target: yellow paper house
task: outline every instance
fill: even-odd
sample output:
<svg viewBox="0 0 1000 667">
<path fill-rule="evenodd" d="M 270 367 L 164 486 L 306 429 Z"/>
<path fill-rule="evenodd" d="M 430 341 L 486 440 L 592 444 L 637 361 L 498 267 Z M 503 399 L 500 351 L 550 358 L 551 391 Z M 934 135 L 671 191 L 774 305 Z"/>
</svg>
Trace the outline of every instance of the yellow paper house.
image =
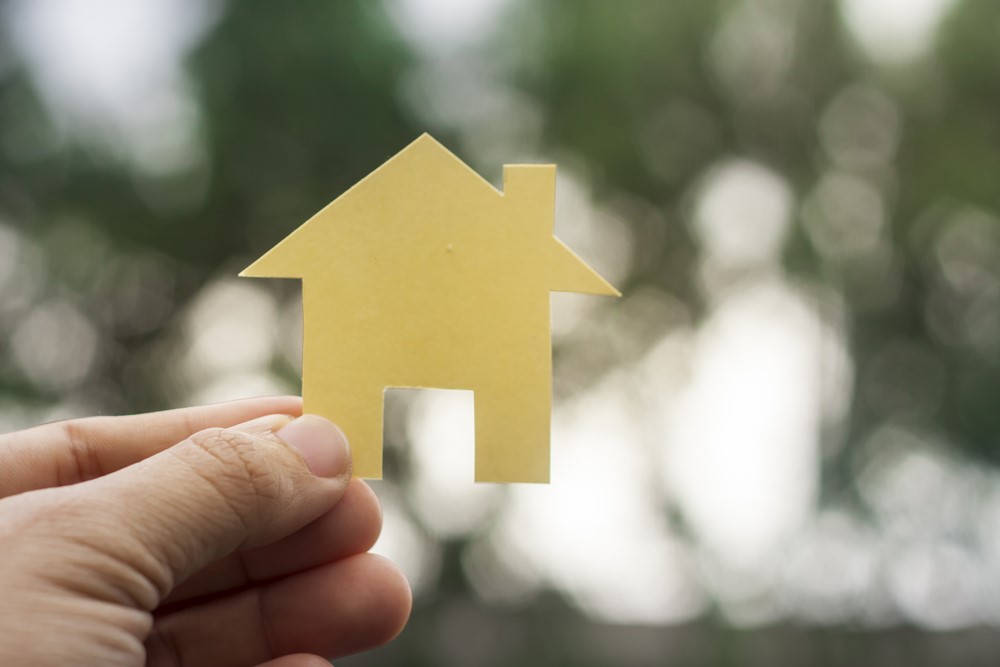
<svg viewBox="0 0 1000 667">
<path fill-rule="evenodd" d="M 355 477 L 381 478 L 384 389 L 394 386 L 474 390 L 477 482 L 548 482 L 550 461 L 551 379 L 550 290 L 612 295 L 619 293 L 553 235 L 556 165 L 506 165 L 501 193 L 426 133 L 331 203 L 241 273 L 250 277 L 302 278 L 304 318 L 303 391 L 305 410 L 331 419 L 343 428 L 352 446 Z"/>
</svg>

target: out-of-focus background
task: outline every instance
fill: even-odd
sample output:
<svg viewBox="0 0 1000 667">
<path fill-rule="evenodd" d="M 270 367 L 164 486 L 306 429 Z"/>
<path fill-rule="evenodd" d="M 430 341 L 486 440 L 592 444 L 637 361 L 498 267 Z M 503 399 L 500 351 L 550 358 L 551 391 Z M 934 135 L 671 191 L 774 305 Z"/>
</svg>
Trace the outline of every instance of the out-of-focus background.
<svg viewBox="0 0 1000 667">
<path fill-rule="evenodd" d="M 462 391 L 389 391 L 386 405 L 387 480 L 373 483 L 386 508 L 385 532 L 376 549 L 400 562 L 416 592 L 413 620 L 398 640 L 382 650 L 342 661 L 344 666 L 853 665 L 988 665 L 1000 660 L 1000 86 L 1000 4 L 993 0 L 307 0 L 295 2 L 171 0 L 8 0 L 0 3 L 0 431 L 76 415 L 133 412 L 299 389 L 301 314 L 297 281 L 237 280 L 236 272 L 426 129 L 497 185 L 503 162 L 558 162 L 557 233 L 626 294 L 621 300 L 554 294 L 555 392 L 551 486 L 473 485 L 472 396 Z"/>
</svg>

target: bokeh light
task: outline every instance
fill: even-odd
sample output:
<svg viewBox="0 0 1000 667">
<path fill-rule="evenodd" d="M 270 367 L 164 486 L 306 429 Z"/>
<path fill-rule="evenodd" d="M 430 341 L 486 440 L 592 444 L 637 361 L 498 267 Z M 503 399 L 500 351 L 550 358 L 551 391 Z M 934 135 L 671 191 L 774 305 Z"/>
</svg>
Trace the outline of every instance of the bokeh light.
<svg viewBox="0 0 1000 667">
<path fill-rule="evenodd" d="M 385 650 L 344 660 L 344 665 L 552 665 L 995 664 L 1000 607 L 1000 162 L 999 7 L 991 0 L 708 0 L 704 1 L 408 0 L 278 3 L 14 0 L 0 6 L 0 430 L 84 414 L 133 412 L 300 390 L 302 296 L 297 281 L 244 281 L 235 277 L 249 262 L 423 131 L 430 131 L 498 187 L 504 162 L 557 162 L 556 234 L 625 293 L 620 300 L 553 294 L 554 402 L 551 485 L 475 485 L 473 392 L 389 388 L 385 394 L 386 479 L 374 483 L 386 520 L 376 551 L 397 561 L 415 588 L 411 627 Z"/>
</svg>

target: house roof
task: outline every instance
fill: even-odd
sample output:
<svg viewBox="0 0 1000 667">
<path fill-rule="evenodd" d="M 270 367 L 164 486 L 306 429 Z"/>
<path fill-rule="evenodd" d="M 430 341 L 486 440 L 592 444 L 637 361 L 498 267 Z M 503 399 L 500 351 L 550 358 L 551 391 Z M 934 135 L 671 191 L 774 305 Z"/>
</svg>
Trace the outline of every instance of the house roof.
<svg viewBox="0 0 1000 667">
<path fill-rule="evenodd" d="M 505 187 L 502 193 L 426 132 L 309 219 L 242 272 L 240 276 L 303 278 L 308 267 L 328 264 L 333 235 L 331 224 L 344 218 L 360 219 L 359 209 L 365 211 L 364 217 L 390 224 L 392 218 L 409 217 L 409 211 L 400 212 L 401 202 L 413 203 L 414 215 L 429 225 L 450 229 L 452 235 L 461 236 L 471 225 L 459 211 L 496 209 L 497 205 L 507 204 L 514 224 L 522 217 L 527 219 L 519 225 L 534 241 L 531 245 L 536 246 L 541 242 L 546 248 L 543 260 L 550 275 L 550 289 L 616 295 L 617 291 L 552 235 L 555 179 L 555 165 L 505 165 Z M 437 216 L 420 216 L 416 210 L 420 204 L 436 207 Z M 428 199 L 428 192 L 438 200 Z M 407 242 L 404 236 L 397 243 Z M 392 241 L 378 240 L 384 244 Z"/>
</svg>

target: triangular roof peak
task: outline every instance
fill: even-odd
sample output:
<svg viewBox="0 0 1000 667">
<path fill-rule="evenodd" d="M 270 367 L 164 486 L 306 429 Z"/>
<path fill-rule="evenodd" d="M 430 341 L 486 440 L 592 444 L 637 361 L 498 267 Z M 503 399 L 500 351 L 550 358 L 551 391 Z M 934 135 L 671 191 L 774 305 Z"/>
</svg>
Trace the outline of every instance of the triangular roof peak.
<svg viewBox="0 0 1000 667">
<path fill-rule="evenodd" d="M 354 190 L 362 188 L 369 181 L 376 180 L 385 172 L 402 168 L 415 167 L 432 178 L 443 169 L 458 169 L 497 196 L 504 196 L 502 192 L 484 178 L 450 150 L 428 133 L 424 132 L 409 144 L 395 154 L 354 186 L 343 193 L 340 197 L 348 197 Z"/>
</svg>

